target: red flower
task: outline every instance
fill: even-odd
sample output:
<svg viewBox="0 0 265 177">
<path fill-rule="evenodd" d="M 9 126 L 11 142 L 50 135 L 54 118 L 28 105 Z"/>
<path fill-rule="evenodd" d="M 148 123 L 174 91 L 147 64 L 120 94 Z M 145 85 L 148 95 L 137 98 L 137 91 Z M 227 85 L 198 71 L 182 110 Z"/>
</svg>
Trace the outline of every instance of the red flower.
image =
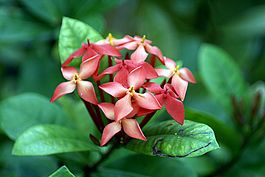
<svg viewBox="0 0 265 177">
<path fill-rule="evenodd" d="M 126 134 L 131 137 L 134 138 L 146 141 L 146 138 L 143 133 L 137 121 L 134 119 L 129 115 L 117 121 L 117 120 L 115 117 L 115 106 L 111 103 L 102 103 L 98 105 L 104 113 L 108 119 L 113 120 L 113 122 L 108 124 L 104 129 L 103 132 L 100 144 L 102 146 L 104 146 L 112 137 L 123 129 Z"/>
<path fill-rule="evenodd" d="M 103 78 L 105 75 L 110 74 L 116 73 L 116 77 L 115 75 L 114 80 L 116 82 L 122 83 L 122 84 L 127 82 L 126 79 L 127 79 L 126 76 L 128 76 L 129 72 L 130 72 L 136 68 L 142 66 L 145 72 L 146 79 L 153 79 L 158 77 L 158 75 L 153 67 L 148 63 L 147 62 L 135 63 L 131 60 L 128 59 L 124 60 L 115 59 L 116 65 L 110 67 L 106 69 L 94 79 L 97 81 Z"/>
<path fill-rule="evenodd" d="M 163 76 L 168 78 L 172 78 L 172 79 L 171 83 L 174 88 L 176 92 L 179 96 L 182 101 L 183 101 L 185 97 L 188 84 L 188 82 L 195 83 L 196 83 L 196 81 L 191 71 L 187 68 L 179 68 L 179 66 L 176 66 L 176 62 L 168 58 L 165 58 L 165 66 L 169 69 L 156 69 L 156 71 L 159 76 Z"/>
<path fill-rule="evenodd" d="M 124 40 L 128 40 L 129 42 L 122 44 L 117 46 L 118 49 L 122 49 L 125 48 L 129 50 L 136 50 L 132 53 L 131 58 L 135 63 L 140 63 L 146 60 L 148 53 L 153 55 L 157 57 L 163 64 L 164 62 L 163 56 L 159 48 L 155 46 L 151 46 L 151 41 L 146 39 L 145 34 L 142 38 L 138 36 L 132 37 L 127 35 L 122 39 Z"/>
<path fill-rule="evenodd" d="M 87 43 L 86 43 L 83 43 L 81 48 L 78 49 L 71 54 L 65 61 L 62 65 L 62 67 L 66 66 L 75 58 L 83 56 L 82 57 L 82 62 L 86 62 L 85 61 L 93 58 L 96 59 L 100 59 L 105 55 L 112 56 L 121 57 L 121 55 L 119 51 L 114 47 L 108 44 Z"/>
<path fill-rule="evenodd" d="M 135 92 L 144 84 L 145 78 L 145 72 L 142 67 L 137 67 L 137 68 L 130 72 L 128 76 L 126 77 L 126 81 L 123 85 L 117 82 L 111 82 L 101 85 L 100 88 L 114 97 L 121 98 L 116 102 L 115 106 L 114 111 L 116 121 L 118 121 L 125 117 L 130 113 L 133 111 L 132 102 L 135 102 L 139 107 L 151 110 L 156 110 L 161 108 L 161 106 L 157 100 L 152 94 L 148 92 L 143 94 Z"/>
<path fill-rule="evenodd" d="M 80 68 L 80 72 L 78 73 L 77 69 L 73 67 L 62 67 L 61 70 L 64 78 L 70 81 L 64 82 L 58 85 L 54 92 L 54 93 L 50 101 L 53 102 L 57 99 L 64 95 L 72 92 L 77 88 L 78 93 L 81 98 L 88 102 L 89 102 L 93 104 L 97 104 L 98 103 L 94 89 L 92 83 L 88 81 L 83 81 L 89 77 L 96 71 L 98 63 L 96 60 L 92 59 L 81 64 Z"/>
<path fill-rule="evenodd" d="M 162 89 L 158 84 L 151 82 L 143 84 L 145 85 L 143 87 L 157 95 L 156 96 L 157 100 L 159 101 L 161 105 L 165 105 L 167 111 L 173 118 L 175 120 L 179 123 L 182 124 L 184 123 L 184 107 L 183 103 L 179 100 L 178 101 L 178 97 L 174 92 L 174 90 L 170 84 L 165 84 L 164 88 Z"/>
</svg>

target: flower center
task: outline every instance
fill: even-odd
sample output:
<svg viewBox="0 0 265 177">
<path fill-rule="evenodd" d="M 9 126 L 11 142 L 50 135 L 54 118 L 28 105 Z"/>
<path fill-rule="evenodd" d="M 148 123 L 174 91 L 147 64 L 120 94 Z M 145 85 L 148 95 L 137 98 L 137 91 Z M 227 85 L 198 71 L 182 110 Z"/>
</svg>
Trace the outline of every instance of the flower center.
<svg viewBox="0 0 265 177">
<path fill-rule="evenodd" d="M 75 82 L 73 83 L 76 83 L 81 80 L 81 79 L 77 73 L 75 73 L 72 80 Z"/>
<path fill-rule="evenodd" d="M 173 73 L 179 75 L 181 73 L 179 71 L 180 65 L 177 65 L 174 70 L 173 72 L 175 72 Z"/>
<path fill-rule="evenodd" d="M 143 44 L 144 44 L 146 37 L 146 35 L 143 35 L 141 42 Z"/>
<path fill-rule="evenodd" d="M 113 37 L 111 33 L 109 33 L 108 36 L 109 42 L 111 46 L 114 46 L 113 39 Z"/>
<path fill-rule="evenodd" d="M 135 91 L 133 86 L 131 86 L 128 90 L 128 92 L 132 97 L 135 93 Z"/>
</svg>

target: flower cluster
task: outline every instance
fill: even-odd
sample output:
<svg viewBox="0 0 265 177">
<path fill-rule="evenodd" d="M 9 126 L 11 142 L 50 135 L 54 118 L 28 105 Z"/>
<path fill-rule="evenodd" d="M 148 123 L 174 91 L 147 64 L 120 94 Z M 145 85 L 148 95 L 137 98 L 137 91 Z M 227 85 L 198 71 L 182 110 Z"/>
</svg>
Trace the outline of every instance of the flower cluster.
<svg viewBox="0 0 265 177">
<path fill-rule="evenodd" d="M 127 35 L 121 39 L 114 39 L 110 33 L 106 39 L 93 43 L 87 42 L 69 56 L 62 65 L 61 70 L 64 78 L 69 80 L 58 85 L 51 99 L 52 102 L 64 95 L 72 92 L 77 89 L 78 94 L 84 102 L 94 122 L 102 133 L 100 145 L 105 145 L 113 136 L 119 132 L 123 132 L 130 137 L 142 140 L 147 140 L 141 129 L 157 110 L 159 110 L 164 106 L 169 114 L 181 125 L 184 121 L 184 107 L 182 101 L 184 100 L 187 88 L 189 82 L 194 83 L 196 82 L 190 70 L 186 68 L 181 68 L 171 59 L 164 57 L 162 53 L 158 47 L 152 46 L 152 42 L 144 36 L 142 38 L 137 36 L 133 37 Z M 76 67 L 70 66 L 73 59 L 79 59 L 82 61 L 78 70 Z M 107 119 L 109 119 L 108 124 L 104 125 L 99 108 L 104 113 Z M 164 81 L 161 83 L 152 82 L 152 78 L 164 77 Z M 101 71 L 100 67 L 103 61 L 108 63 L 108 67 Z M 112 96 L 108 103 L 103 92 L 107 93 Z M 145 116 L 140 125 L 136 119 L 141 116 Z M 103 78 L 108 75 L 109 82 L 101 83 Z M 124 57 L 120 52 L 127 49 L 127 53 Z M 96 94 L 95 90 L 98 90 L 100 97 L 100 102 Z M 155 68 L 159 64 L 166 66 L 163 68 Z M 91 78 L 89 82 L 87 78 Z"/>
</svg>

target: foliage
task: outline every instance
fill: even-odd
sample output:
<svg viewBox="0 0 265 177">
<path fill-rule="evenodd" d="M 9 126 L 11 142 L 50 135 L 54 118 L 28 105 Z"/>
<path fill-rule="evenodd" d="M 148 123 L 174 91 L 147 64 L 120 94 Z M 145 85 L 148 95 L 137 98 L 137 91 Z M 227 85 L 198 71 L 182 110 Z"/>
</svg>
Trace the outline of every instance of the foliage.
<svg viewBox="0 0 265 177">
<path fill-rule="evenodd" d="M 92 0 L 52 0 L 31 1 L 27 0 L 0 0 L 0 99 L 0 139 L 0 176 L 44 176 L 100 176 L 236 176 L 263 176 L 265 171 L 264 166 L 265 94 L 264 77 L 265 58 L 264 37 L 264 2 L 260 0 L 254 1 L 248 0 L 238 1 L 164 1 Z M 160 47 L 162 52 L 177 62 L 181 59 L 184 66 L 189 67 L 197 80 L 197 84 L 189 86 L 185 102 L 185 116 L 186 122 L 183 127 L 170 119 L 166 109 L 156 113 L 143 130 L 149 140 L 145 142 L 138 140 L 130 140 L 126 147 L 114 146 L 98 147 L 101 134 L 82 101 L 76 99 L 76 95 L 67 96 L 54 103 L 48 102 L 56 85 L 62 81 L 60 73 L 60 64 L 88 38 L 94 43 L 106 36 L 110 30 L 117 39 L 126 33 L 144 35 L 153 40 L 153 44 Z M 221 148 L 216 143 L 209 149 L 199 151 L 193 155 L 205 155 L 191 158 L 166 158 L 165 156 L 183 156 L 199 148 L 192 143 L 196 141 L 204 144 L 204 140 L 218 142 Z M 188 144 L 183 150 L 177 142 Z M 198 136 L 210 131 L 211 136 Z M 108 66 L 106 61 L 101 69 Z M 196 127 L 191 130 L 184 127 Z M 203 154 L 215 148 L 213 152 Z M 198 131 L 194 136 L 191 131 Z M 167 124 L 173 125 L 169 130 Z M 160 85 L 161 81 L 153 80 Z M 79 65 L 78 60 L 73 66 Z M 112 100 L 107 95 L 105 99 Z M 109 120 L 103 120 L 104 125 Z M 163 141 L 158 141 L 161 137 Z"/>
</svg>

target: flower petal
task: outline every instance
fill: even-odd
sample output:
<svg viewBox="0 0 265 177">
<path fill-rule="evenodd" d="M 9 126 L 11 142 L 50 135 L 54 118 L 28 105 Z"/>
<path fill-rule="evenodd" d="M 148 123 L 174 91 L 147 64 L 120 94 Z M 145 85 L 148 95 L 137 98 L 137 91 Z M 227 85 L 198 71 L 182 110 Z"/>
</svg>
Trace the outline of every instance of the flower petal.
<svg viewBox="0 0 265 177">
<path fill-rule="evenodd" d="M 173 70 L 176 68 L 176 64 L 175 61 L 169 58 L 165 58 L 165 65 L 168 69 Z"/>
<path fill-rule="evenodd" d="M 153 66 L 148 63 L 144 62 L 142 65 L 143 69 L 144 67 L 146 79 L 153 79 L 158 77 L 158 75 Z"/>
<path fill-rule="evenodd" d="M 133 86 L 135 90 L 139 89 L 144 83 L 146 77 L 145 76 L 145 71 L 141 66 L 134 69 L 134 70 L 129 73 L 128 78 L 128 84 L 130 87 Z"/>
<path fill-rule="evenodd" d="M 130 114 L 133 110 L 133 108 L 131 104 L 131 96 L 132 95 L 128 94 L 116 102 L 114 109 L 115 121 L 118 121 Z"/>
<path fill-rule="evenodd" d="M 155 110 L 146 109 L 144 108 L 140 108 L 137 114 L 137 118 L 138 117 L 144 116 L 151 113 L 155 111 Z"/>
<path fill-rule="evenodd" d="M 122 65 L 118 64 L 107 68 L 100 74 L 96 77 L 96 81 L 100 80 L 101 79 L 106 75 L 108 74 L 112 74 L 120 70 L 121 66 Z"/>
<path fill-rule="evenodd" d="M 188 84 L 188 82 L 179 77 L 176 73 L 172 78 L 172 80 L 171 84 L 176 92 L 179 96 L 182 101 L 185 99 L 186 92 Z"/>
<path fill-rule="evenodd" d="M 145 45 L 146 51 L 151 54 L 156 56 L 163 64 L 164 62 L 164 58 L 162 54 L 162 53 L 158 47 L 149 45 Z"/>
<path fill-rule="evenodd" d="M 146 141 L 146 138 L 143 133 L 138 123 L 135 119 L 123 119 L 122 122 L 122 127 L 125 133 L 129 136 L 133 138 L 134 138 Z"/>
<path fill-rule="evenodd" d="M 86 49 L 86 44 L 83 44 L 82 47 L 73 52 L 64 62 L 62 65 L 62 67 L 63 67 L 71 63 L 71 61 L 75 58 L 80 57 L 85 53 Z"/>
<path fill-rule="evenodd" d="M 114 104 L 110 103 L 101 103 L 97 105 L 99 106 L 99 108 L 103 111 L 106 117 L 111 120 L 114 120 Z"/>
<path fill-rule="evenodd" d="M 72 80 L 75 74 L 78 74 L 78 72 L 76 68 L 74 67 L 70 67 L 64 66 L 66 67 L 61 67 L 61 70 L 64 78 L 68 80 Z"/>
<path fill-rule="evenodd" d="M 78 81 L 77 84 L 77 88 L 79 96 L 86 101 L 92 103 L 92 104 L 96 104 L 98 103 L 97 98 L 95 93 L 94 88 L 92 83 L 88 81 Z"/>
<path fill-rule="evenodd" d="M 139 63 L 145 61 L 146 57 L 147 59 L 148 53 L 146 53 L 144 46 L 140 44 L 140 46 L 139 44 L 137 48 L 131 55 L 131 61 L 132 59 L 135 63 Z"/>
<path fill-rule="evenodd" d="M 80 68 L 80 75 L 79 73 L 80 78 L 84 80 L 85 79 L 86 79 L 92 75 L 96 72 L 99 66 L 99 62 L 101 57 L 98 55 L 96 55 L 96 56 L 81 63 Z"/>
<path fill-rule="evenodd" d="M 191 71 L 187 68 L 181 68 L 180 70 L 179 68 L 180 76 L 180 77 L 187 81 L 192 83 L 196 83 L 196 81 Z"/>
<path fill-rule="evenodd" d="M 133 97 L 136 101 L 139 106 L 143 108 L 148 109 L 154 110 L 161 109 L 161 106 L 157 99 L 150 93 L 148 92 L 143 94 L 135 93 L 133 96 Z"/>
<path fill-rule="evenodd" d="M 162 69 L 158 68 L 154 70 L 157 72 L 158 76 L 159 76 L 162 77 L 160 76 L 170 78 L 172 76 L 173 72 L 171 70 L 167 69 Z"/>
<path fill-rule="evenodd" d="M 100 54 L 103 55 L 113 56 L 120 57 L 122 56 L 118 50 L 114 47 L 109 44 L 92 44 L 90 45 L 94 47 L 92 48 Z"/>
<path fill-rule="evenodd" d="M 167 111 L 173 118 L 175 120 L 180 124 L 183 124 L 184 122 L 184 107 L 183 103 L 179 100 L 170 96 L 167 96 L 166 100 L 165 104 L 166 102 L 166 109 Z"/>
<path fill-rule="evenodd" d="M 125 87 L 129 87 L 128 84 L 128 77 L 129 73 L 127 69 L 123 67 L 122 68 L 120 71 L 118 71 L 114 78 L 114 82 L 117 82 L 121 84 Z"/>
<path fill-rule="evenodd" d="M 64 82 L 58 85 L 55 90 L 53 96 L 52 96 L 50 101 L 53 102 L 57 99 L 61 97 L 66 94 L 70 93 L 74 91 L 76 87 L 76 84 L 74 82 L 70 81 L 68 82 Z"/>
<path fill-rule="evenodd" d="M 100 146 L 104 146 L 113 136 L 121 130 L 121 124 L 120 124 L 116 122 L 113 122 L 109 124 L 104 128 L 102 135 L 101 142 L 100 141 Z"/>
<path fill-rule="evenodd" d="M 102 85 L 99 86 L 99 88 L 100 88 L 106 92 L 114 97 L 123 97 L 126 93 L 128 89 L 124 88 L 120 83 L 116 82 L 110 82 L 106 83 Z"/>
<path fill-rule="evenodd" d="M 82 62 L 87 61 L 85 60 L 93 58 L 98 55 L 100 56 L 102 56 L 98 54 L 95 50 L 91 48 L 91 44 L 90 46 L 89 44 L 82 58 Z"/>
<path fill-rule="evenodd" d="M 129 42 L 122 45 L 117 46 L 118 49 L 124 49 L 125 48 L 129 50 L 135 50 L 136 49 L 138 45 L 137 42 L 133 41 L 131 42 Z"/>
<path fill-rule="evenodd" d="M 144 83 L 143 87 L 149 91 L 155 94 L 159 94 L 159 93 L 163 92 L 163 90 L 160 85 L 153 82 L 147 82 L 145 83 Z"/>
</svg>

